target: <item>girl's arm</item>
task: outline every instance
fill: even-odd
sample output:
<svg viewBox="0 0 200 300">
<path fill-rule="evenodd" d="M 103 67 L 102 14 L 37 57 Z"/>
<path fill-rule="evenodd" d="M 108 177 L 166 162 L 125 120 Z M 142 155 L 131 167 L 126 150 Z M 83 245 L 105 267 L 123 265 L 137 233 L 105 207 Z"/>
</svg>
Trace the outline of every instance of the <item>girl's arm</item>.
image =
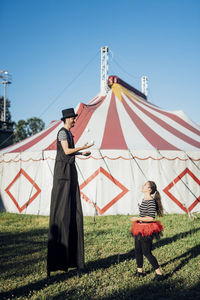
<svg viewBox="0 0 200 300">
<path fill-rule="evenodd" d="M 151 222 L 155 220 L 154 219 L 153 217 L 146 216 L 144 217 L 132 217 L 131 220 L 132 222 L 137 221 Z"/>
</svg>

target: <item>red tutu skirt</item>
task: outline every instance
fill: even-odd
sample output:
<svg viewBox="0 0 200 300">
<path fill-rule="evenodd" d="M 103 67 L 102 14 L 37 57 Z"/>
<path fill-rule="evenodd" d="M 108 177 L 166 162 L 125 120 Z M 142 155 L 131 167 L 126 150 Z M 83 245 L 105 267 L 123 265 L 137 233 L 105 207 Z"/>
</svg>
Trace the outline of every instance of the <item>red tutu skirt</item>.
<svg viewBox="0 0 200 300">
<path fill-rule="evenodd" d="M 156 221 L 145 223 L 141 223 L 137 221 L 135 221 L 132 226 L 130 230 L 133 236 L 136 236 L 141 235 L 142 237 L 149 236 L 157 237 L 162 234 L 164 227 L 161 223 L 160 221 Z"/>
</svg>

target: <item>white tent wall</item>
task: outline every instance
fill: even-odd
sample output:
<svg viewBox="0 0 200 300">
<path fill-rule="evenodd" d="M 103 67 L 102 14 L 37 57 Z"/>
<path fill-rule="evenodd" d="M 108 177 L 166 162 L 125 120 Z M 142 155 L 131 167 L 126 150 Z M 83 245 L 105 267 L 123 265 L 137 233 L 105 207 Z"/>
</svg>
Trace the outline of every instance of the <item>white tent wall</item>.
<svg viewBox="0 0 200 300">
<path fill-rule="evenodd" d="M 188 210 L 193 213 L 200 211 L 200 182 L 199 178 L 200 162 L 200 153 L 194 151 L 185 153 L 180 151 L 137 151 L 117 150 L 93 150 L 90 157 L 77 156 L 76 161 L 84 215 L 92 216 L 96 213 L 100 215 L 133 214 L 138 214 L 138 202 L 142 201 L 141 186 L 147 179 L 152 180 L 156 182 L 158 189 L 161 193 L 164 209 L 166 213 L 184 213 Z M 15 213 L 45 215 L 49 215 L 51 192 L 53 180 L 53 173 L 56 151 L 42 151 L 38 152 L 9 153 L 0 155 L 0 197 L 2 210 Z"/>
<path fill-rule="evenodd" d="M 5 154 L 1 156 L 0 165 L 0 170 L 1 200 L 6 211 L 15 213 L 34 214 L 49 215 L 50 191 L 52 184 L 52 173 L 50 169 L 51 168 L 53 169 L 55 160 L 50 160 L 51 164 L 50 168 L 47 164 L 47 160 L 45 160 L 43 154 L 45 154 L 42 151 L 38 152 L 32 152 L 10 153 Z"/>
</svg>

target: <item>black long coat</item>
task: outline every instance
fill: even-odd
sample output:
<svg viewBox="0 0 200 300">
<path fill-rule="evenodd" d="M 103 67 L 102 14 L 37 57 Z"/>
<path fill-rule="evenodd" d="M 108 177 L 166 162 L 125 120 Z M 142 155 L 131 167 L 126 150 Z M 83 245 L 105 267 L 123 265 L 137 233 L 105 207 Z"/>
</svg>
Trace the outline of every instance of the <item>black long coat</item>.
<svg viewBox="0 0 200 300">
<path fill-rule="evenodd" d="M 77 173 L 75 162 L 75 155 L 66 155 L 64 152 L 60 142 L 57 137 L 57 153 L 54 171 L 54 177 L 51 197 L 50 218 L 48 240 L 47 267 L 48 271 L 64 270 L 67 271 L 68 267 L 76 267 L 79 269 L 84 269 L 84 247 L 83 224 L 83 216 L 81 204 Z M 74 144 L 73 139 L 69 133 L 65 128 L 61 128 L 66 131 L 68 139 L 69 148 L 74 148 Z"/>
</svg>

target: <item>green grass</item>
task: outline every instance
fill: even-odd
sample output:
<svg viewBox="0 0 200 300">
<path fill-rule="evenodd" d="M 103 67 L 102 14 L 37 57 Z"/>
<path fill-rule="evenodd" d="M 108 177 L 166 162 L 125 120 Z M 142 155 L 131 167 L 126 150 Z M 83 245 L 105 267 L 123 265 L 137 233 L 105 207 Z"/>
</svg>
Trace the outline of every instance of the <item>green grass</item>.
<svg viewBox="0 0 200 300">
<path fill-rule="evenodd" d="M 193 222 L 185 215 L 167 215 L 161 219 L 165 227 L 164 235 L 160 241 L 154 242 L 154 252 L 167 278 L 161 282 L 153 282 L 154 272 L 145 258 L 144 266 L 147 276 L 141 279 L 132 276 L 136 269 L 136 263 L 134 255 L 134 241 L 129 231 L 131 225 L 130 216 L 98 216 L 95 224 L 92 217 L 84 217 L 85 253 L 87 270 L 80 279 L 72 268 L 68 273 L 59 272 L 53 273 L 50 279 L 46 280 L 46 262 L 48 223 L 48 217 L 0 213 L 0 234 L 1 240 L 0 249 L 0 299 L 108 299 L 178 299 L 200 299 L 200 223 L 200 215 Z"/>
</svg>

